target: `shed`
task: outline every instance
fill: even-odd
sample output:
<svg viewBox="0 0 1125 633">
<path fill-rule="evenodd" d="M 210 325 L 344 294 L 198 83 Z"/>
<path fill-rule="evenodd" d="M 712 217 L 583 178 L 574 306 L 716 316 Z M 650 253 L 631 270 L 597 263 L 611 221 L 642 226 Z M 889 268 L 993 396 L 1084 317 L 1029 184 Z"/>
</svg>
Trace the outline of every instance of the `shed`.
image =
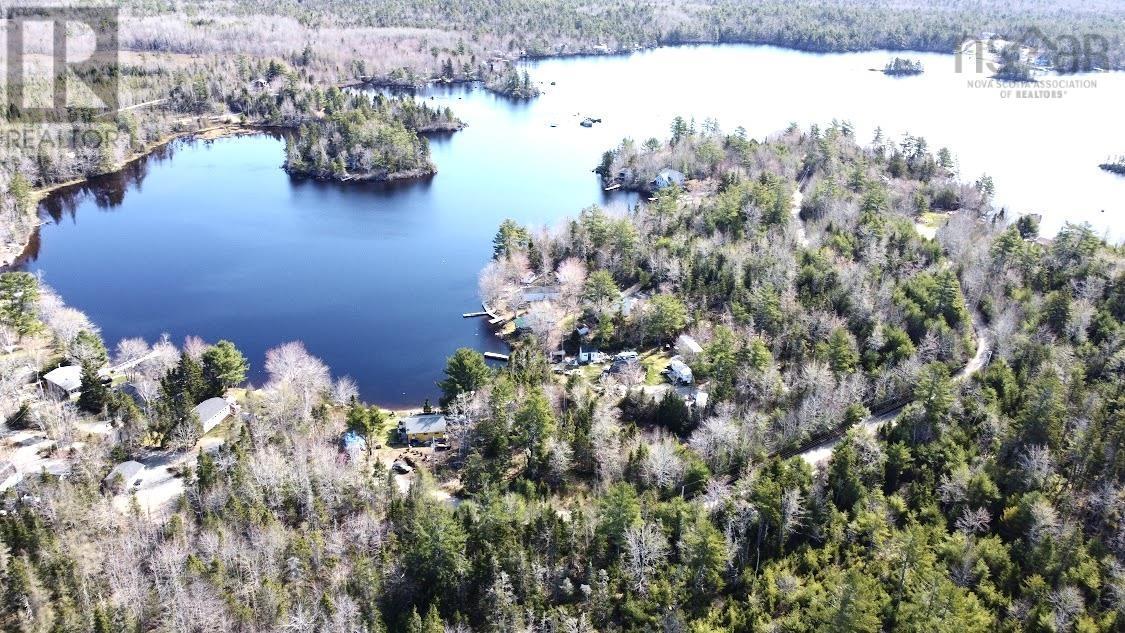
<svg viewBox="0 0 1125 633">
<path fill-rule="evenodd" d="M 676 170 L 668 168 L 665 168 L 660 170 L 651 183 L 654 190 L 658 190 L 673 186 L 680 187 L 684 185 L 686 178 L 684 174 Z"/>
<path fill-rule="evenodd" d="M 682 334 L 677 338 L 675 347 L 678 353 L 690 358 L 702 353 L 703 349 L 699 343 L 692 337 L 686 334 Z"/>
<path fill-rule="evenodd" d="M 667 374 L 670 380 L 675 383 L 690 384 L 694 381 L 693 373 L 690 367 L 680 359 L 672 359 L 667 368 Z"/>
<path fill-rule="evenodd" d="M 233 411 L 232 406 L 226 399 L 219 397 L 213 397 L 197 405 L 194 410 L 200 421 L 204 433 L 208 432 L 215 427 L 232 414 Z"/>
<path fill-rule="evenodd" d="M 54 396 L 61 398 L 69 398 L 78 393 L 81 387 L 81 367 L 74 365 L 57 367 L 46 374 L 42 377 L 47 388 Z"/>
<path fill-rule="evenodd" d="M 141 463 L 136 461 L 130 460 L 119 464 L 107 475 L 103 482 L 106 487 L 117 492 L 129 489 L 135 486 L 139 481 L 145 470 L 145 466 Z"/>
<path fill-rule="evenodd" d="M 447 418 L 440 414 L 423 414 L 419 415 L 408 416 L 401 421 L 399 427 L 399 433 L 402 440 L 410 444 L 417 443 L 424 443 L 445 438 L 447 430 Z"/>
</svg>

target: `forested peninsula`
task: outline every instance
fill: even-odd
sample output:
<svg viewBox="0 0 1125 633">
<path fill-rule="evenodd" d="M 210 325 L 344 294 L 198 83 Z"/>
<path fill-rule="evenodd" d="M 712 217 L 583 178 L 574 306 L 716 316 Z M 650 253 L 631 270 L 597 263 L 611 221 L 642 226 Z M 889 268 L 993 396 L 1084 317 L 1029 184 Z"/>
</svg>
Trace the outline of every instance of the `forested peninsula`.
<svg viewBox="0 0 1125 633">
<path fill-rule="evenodd" d="M 1120 401 L 1125 380 L 1125 259 L 1084 226 L 1067 226 L 1052 240 L 1039 239 L 1034 221 L 1011 222 L 991 207 L 989 182 L 959 183 L 944 150 L 933 154 L 921 138 L 860 144 L 845 124 L 787 130 L 760 142 L 710 122 L 698 129 L 674 123 L 672 139 L 612 150 L 613 168 L 672 167 L 687 177 L 625 215 L 587 208 L 552 232 L 505 222 L 479 281 L 487 306 L 524 315 L 508 364 L 496 370 L 468 348 L 451 355 L 442 384 L 445 451 L 400 446 L 395 434 L 422 419 L 369 406 L 297 342 L 268 353 L 264 389 L 242 390 L 247 361 L 228 343 L 125 340 L 107 351 L 94 326 L 25 273 L 0 276 L 0 312 L 9 340 L 81 369 L 81 395 L 71 404 L 23 387 L 32 356 L 6 356 L 0 395 L 5 423 L 58 444 L 40 455 L 45 470 L 0 497 L 1 624 L 12 630 L 173 630 L 206 617 L 208 630 L 436 631 L 641 631 L 1117 630 L 1125 600 Z M 166 451 L 181 493 L 162 501 L 155 488 L 125 489 L 124 460 L 148 460 L 153 451 Z M 208 432 L 190 406 L 219 392 L 238 405 L 239 414 Z M 601 349 L 610 359 L 556 371 L 554 350 Z M 916 221 L 938 211 L 946 217 L 933 239 L 918 233 Z M 99 377 L 99 365 L 137 385 L 133 393 Z"/>
</svg>

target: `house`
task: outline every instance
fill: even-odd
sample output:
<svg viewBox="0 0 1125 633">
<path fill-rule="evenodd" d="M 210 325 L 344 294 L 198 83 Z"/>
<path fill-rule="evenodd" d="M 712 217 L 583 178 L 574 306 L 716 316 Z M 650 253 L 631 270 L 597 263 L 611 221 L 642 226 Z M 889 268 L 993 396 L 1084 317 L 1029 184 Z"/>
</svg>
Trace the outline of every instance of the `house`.
<svg viewBox="0 0 1125 633">
<path fill-rule="evenodd" d="M 684 384 L 691 384 L 694 379 L 692 370 L 688 365 L 678 358 L 673 358 L 666 369 L 666 374 L 673 383 Z"/>
<path fill-rule="evenodd" d="M 580 346 L 577 359 L 580 364 L 586 364 L 602 362 L 606 356 L 595 347 Z"/>
<path fill-rule="evenodd" d="M 219 397 L 213 397 L 197 405 L 194 410 L 200 421 L 204 433 L 208 432 L 219 424 L 233 413 L 233 408 L 230 402 L 223 398 Z"/>
<path fill-rule="evenodd" d="M 541 301 L 553 301 L 558 299 L 561 295 L 560 289 L 555 286 L 529 286 L 521 289 L 521 294 L 523 303 L 533 303 Z"/>
<path fill-rule="evenodd" d="M 354 431 L 348 431 L 342 436 L 341 441 L 342 449 L 348 456 L 350 460 L 354 461 L 358 459 L 366 452 L 368 447 L 366 439 L 361 435 Z"/>
<path fill-rule="evenodd" d="M 145 466 L 139 462 L 130 460 L 119 464 L 109 473 L 103 481 L 103 484 L 106 488 L 115 492 L 120 492 L 131 489 L 138 484 L 145 470 Z"/>
<path fill-rule="evenodd" d="M 68 399 L 79 393 L 81 386 L 81 367 L 76 365 L 57 367 L 44 375 L 43 379 L 47 389 L 52 395 L 61 399 Z"/>
<path fill-rule="evenodd" d="M 532 328 L 530 320 L 525 316 L 519 316 L 514 321 L 514 326 L 516 334 L 531 332 L 533 328 Z"/>
<path fill-rule="evenodd" d="M 444 440 L 447 432 L 447 418 L 440 414 L 423 414 L 419 415 L 408 416 L 401 421 L 398 429 L 401 439 L 408 444 L 415 444 L 428 443 L 435 440 Z"/>
<path fill-rule="evenodd" d="M 23 478 L 23 476 L 11 461 L 0 461 L 0 492 L 17 485 Z"/>
<path fill-rule="evenodd" d="M 686 334 L 682 334 L 677 338 L 675 346 L 678 353 L 688 358 L 691 358 L 702 353 L 703 349 L 699 343 L 692 337 Z"/>
<path fill-rule="evenodd" d="M 579 324 L 579 326 L 575 329 L 575 333 L 581 337 L 585 337 L 590 334 L 590 329 L 588 325 L 584 324 Z"/>
<path fill-rule="evenodd" d="M 686 180 L 685 175 L 679 171 L 668 168 L 660 170 L 653 180 L 651 184 L 653 190 L 660 190 L 669 187 L 682 187 Z"/>
</svg>

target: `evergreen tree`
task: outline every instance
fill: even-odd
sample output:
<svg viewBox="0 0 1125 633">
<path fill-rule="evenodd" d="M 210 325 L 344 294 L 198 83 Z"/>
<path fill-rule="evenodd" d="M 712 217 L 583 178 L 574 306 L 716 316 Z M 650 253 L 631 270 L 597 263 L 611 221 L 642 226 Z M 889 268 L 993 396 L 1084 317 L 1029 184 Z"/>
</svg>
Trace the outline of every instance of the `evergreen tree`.
<svg viewBox="0 0 1125 633">
<path fill-rule="evenodd" d="M 492 376 L 492 372 L 485 361 L 484 357 L 477 351 L 467 348 L 459 348 L 448 360 L 444 371 L 446 378 L 439 382 L 443 395 L 441 401 L 442 406 L 448 406 L 461 393 L 474 392 L 488 384 Z"/>
<path fill-rule="evenodd" d="M 217 344 L 208 348 L 203 354 L 201 359 L 203 374 L 208 386 L 206 396 L 221 396 L 226 389 L 239 384 L 245 381 L 249 366 L 247 359 L 230 341 L 220 340 Z"/>
<path fill-rule="evenodd" d="M 97 414 L 103 413 L 110 398 L 109 390 L 98 373 L 98 369 L 92 363 L 83 363 L 81 371 L 81 391 L 77 403 L 80 408 L 90 413 Z"/>
</svg>

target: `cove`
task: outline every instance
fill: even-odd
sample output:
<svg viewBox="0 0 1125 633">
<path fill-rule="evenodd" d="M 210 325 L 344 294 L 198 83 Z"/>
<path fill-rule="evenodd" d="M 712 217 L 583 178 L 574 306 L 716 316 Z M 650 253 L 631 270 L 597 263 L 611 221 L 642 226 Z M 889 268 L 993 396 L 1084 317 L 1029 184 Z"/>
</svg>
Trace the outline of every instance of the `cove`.
<svg viewBox="0 0 1125 633">
<path fill-rule="evenodd" d="M 967 181 L 987 172 L 996 182 L 998 203 L 1015 211 L 1043 213 L 1043 230 L 1050 234 L 1066 221 L 1088 221 L 1118 240 L 1125 231 L 1125 179 L 1097 169 L 1098 162 L 1125 149 L 1125 126 L 1105 127 L 1125 100 L 1125 80 L 1120 72 L 1088 75 L 1097 85 L 1066 90 L 1059 98 L 1024 100 L 1002 94 L 979 76 L 957 72 L 952 55 L 909 54 L 926 64 L 923 76 L 891 78 L 867 69 L 885 65 L 891 52 L 821 55 L 757 46 L 702 46 L 658 49 L 625 56 L 552 59 L 527 63 L 546 93 L 534 101 L 515 102 L 469 87 L 431 87 L 417 96 L 449 107 L 470 126 L 455 134 L 430 138 L 438 175 L 428 180 L 399 184 L 327 183 L 292 179 L 281 169 L 284 141 L 268 134 L 177 143 L 115 174 L 57 192 L 41 203 L 44 224 L 23 259 L 22 268 L 39 273 L 72 305 L 90 314 L 110 347 L 121 337 L 142 336 L 151 341 L 166 331 L 177 343 L 187 335 L 233 340 L 252 360 L 252 382 L 260 383 L 265 350 L 284 341 L 301 340 L 337 374 L 355 377 L 365 399 L 388 406 L 413 406 L 435 396 L 445 358 L 460 346 L 503 352 L 483 321 L 459 316 L 478 307 L 476 275 L 491 253 L 490 239 L 504 217 L 532 226 L 552 226 L 591 203 L 623 211 L 638 200 L 630 194 L 605 195 L 590 169 L 624 137 L 665 139 L 673 116 L 717 119 L 726 131 L 740 125 L 759 138 L 789 126 L 848 120 L 866 144 L 878 125 L 895 141 L 906 131 L 926 138 L 931 149 L 950 146 Z M 578 125 L 585 115 L 604 119 L 589 129 Z"/>
</svg>

